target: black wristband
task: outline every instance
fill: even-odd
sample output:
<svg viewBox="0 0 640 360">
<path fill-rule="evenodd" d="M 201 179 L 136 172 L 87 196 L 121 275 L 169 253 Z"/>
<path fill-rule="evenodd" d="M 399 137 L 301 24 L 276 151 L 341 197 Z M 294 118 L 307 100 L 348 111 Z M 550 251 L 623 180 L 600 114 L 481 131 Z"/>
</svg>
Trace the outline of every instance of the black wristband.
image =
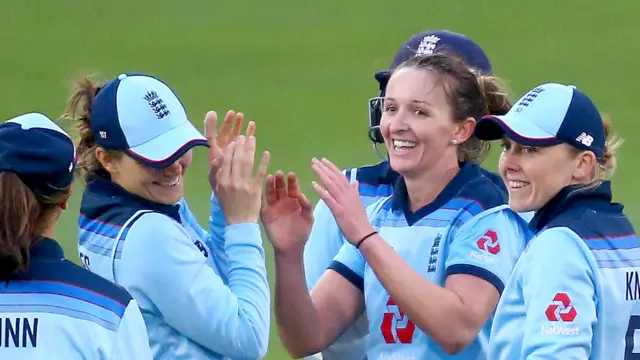
<svg viewBox="0 0 640 360">
<path fill-rule="evenodd" d="M 378 233 L 376 232 L 378 231 L 373 231 L 362 238 L 356 245 L 356 249 L 360 249 L 359 248 L 364 241 L 368 238 Z"/>
</svg>

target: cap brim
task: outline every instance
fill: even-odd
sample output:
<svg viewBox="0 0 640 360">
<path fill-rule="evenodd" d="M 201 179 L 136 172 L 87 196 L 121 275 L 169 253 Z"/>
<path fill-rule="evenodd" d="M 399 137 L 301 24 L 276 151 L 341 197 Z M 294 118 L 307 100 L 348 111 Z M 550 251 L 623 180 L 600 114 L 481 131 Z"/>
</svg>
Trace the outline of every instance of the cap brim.
<svg viewBox="0 0 640 360">
<path fill-rule="evenodd" d="M 171 165 L 191 149 L 196 146 L 209 146 L 206 139 L 188 120 L 186 122 L 140 145 L 128 149 L 127 154 L 136 160 L 152 168 L 165 168 Z"/>
<path fill-rule="evenodd" d="M 500 116 L 489 115 L 482 118 L 475 126 L 474 134 L 478 139 L 488 141 L 496 140 L 507 137 L 524 146 L 536 146 L 541 147 L 557 145 L 564 142 L 552 134 L 539 127 L 530 121 L 521 118 L 517 116 L 509 115 Z"/>
</svg>

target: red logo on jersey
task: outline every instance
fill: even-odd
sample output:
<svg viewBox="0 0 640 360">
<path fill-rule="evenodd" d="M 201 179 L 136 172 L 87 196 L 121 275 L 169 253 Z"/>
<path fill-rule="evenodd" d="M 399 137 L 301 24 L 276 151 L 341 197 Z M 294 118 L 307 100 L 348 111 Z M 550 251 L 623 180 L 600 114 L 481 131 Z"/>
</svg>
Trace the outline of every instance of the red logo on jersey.
<svg viewBox="0 0 640 360">
<path fill-rule="evenodd" d="M 383 316 L 383 320 L 381 326 L 381 332 L 386 343 L 391 344 L 399 342 L 403 344 L 407 344 L 412 343 L 413 337 L 415 330 L 415 325 L 400 309 L 392 298 L 389 298 L 387 305 L 387 311 Z"/>
<path fill-rule="evenodd" d="M 477 244 L 478 248 L 491 254 L 497 254 L 500 250 L 500 246 L 498 242 L 498 236 L 496 232 L 492 230 L 488 230 L 484 235 L 484 236 L 478 239 Z"/>
<path fill-rule="evenodd" d="M 545 314 L 549 321 L 555 322 L 559 321 L 566 322 L 572 322 L 576 318 L 577 314 L 576 310 L 571 303 L 570 298 L 567 293 L 557 293 L 553 299 L 553 303 L 546 308 Z"/>
</svg>

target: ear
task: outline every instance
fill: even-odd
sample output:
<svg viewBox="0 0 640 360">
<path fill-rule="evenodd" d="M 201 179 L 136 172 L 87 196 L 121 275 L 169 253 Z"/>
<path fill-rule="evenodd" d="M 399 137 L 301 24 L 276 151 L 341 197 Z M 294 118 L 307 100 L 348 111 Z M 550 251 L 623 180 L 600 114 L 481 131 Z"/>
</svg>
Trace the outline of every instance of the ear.
<svg viewBox="0 0 640 360">
<path fill-rule="evenodd" d="M 110 174 L 117 173 L 118 169 L 116 165 L 115 160 L 106 150 L 100 147 L 96 147 L 95 152 L 96 159 L 97 159 L 105 170 Z"/>
<path fill-rule="evenodd" d="M 472 137 L 475 127 L 476 121 L 473 117 L 469 117 L 461 122 L 455 124 L 456 129 L 453 135 L 453 139 L 451 140 L 456 140 L 458 144 L 460 144 L 466 141 Z"/>
<path fill-rule="evenodd" d="M 72 193 L 72 188 L 69 188 L 69 189 L 68 193 L 66 197 L 59 205 L 59 206 L 62 210 L 66 210 L 67 209 L 67 205 Z"/>
<path fill-rule="evenodd" d="M 594 153 L 590 151 L 583 151 L 576 156 L 576 167 L 572 174 L 573 178 L 580 182 L 584 182 L 589 180 L 594 170 L 595 166 L 597 166 L 597 160 Z"/>
</svg>

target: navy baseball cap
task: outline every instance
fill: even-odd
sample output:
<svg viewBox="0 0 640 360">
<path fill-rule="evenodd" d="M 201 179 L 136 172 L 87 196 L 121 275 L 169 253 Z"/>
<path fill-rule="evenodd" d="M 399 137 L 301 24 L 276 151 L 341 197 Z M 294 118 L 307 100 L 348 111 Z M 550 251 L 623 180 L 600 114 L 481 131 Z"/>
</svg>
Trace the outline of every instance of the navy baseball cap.
<svg viewBox="0 0 640 360">
<path fill-rule="evenodd" d="M 484 50 L 474 41 L 462 34 L 445 30 L 430 30 L 415 35 L 406 41 L 401 47 L 397 53 L 390 67 L 391 71 L 407 60 L 413 57 L 426 54 L 441 53 L 447 53 L 458 57 L 469 66 L 475 68 L 484 74 L 492 74 L 492 66 Z"/>
<path fill-rule="evenodd" d="M 76 163 L 76 151 L 72 140 L 68 134 L 46 116 L 39 113 L 28 113 L 11 119 L 0 125 L 0 172 L 12 172 L 19 176 L 22 180 L 34 193 L 45 196 L 51 195 L 70 186 L 73 180 L 73 174 Z"/>
<path fill-rule="evenodd" d="M 462 34 L 446 30 L 428 30 L 415 35 L 405 41 L 398 51 L 388 70 L 380 71 L 375 74 L 375 79 L 379 82 L 380 97 L 384 97 L 386 87 L 392 71 L 401 64 L 411 58 L 425 54 L 444 53 L 458 57 L 470 67 L 477 69 L 481 73 L 487 75 L 491 75 L 493 71 L 490 61 L 484 50 L 475 42 L 466 36 Z M 379 99 L 375 98 L 369 101 L 369 115 L 370 131 L 369 135 L 372 141 L 380 143 L 384 141 L 380 133 L 379 128 L 381 117 L 381 113 Z"/>
<path fill-rule="evenodd" d="M 154 168 L 164 168 L 169 166 L 195 146 L 208 146 L 207 140 L 191 123 L 181 102 L 173 90 L 160 80 L 147 74 L 127 73 L 118 76 L 99 90 L 92 104 L 91 111 L 91 126 L 97 144 L 105 149 L 122 151 L 146 166 Z"/>
<path fill-rule="evenodd" d="M 517 101 L 507 114 L 500 116 L 489 115 L 482 118 L 477 124 L 474 131 L 477 138 L 484 140 L 496 140 L 506 136 L 512 139 L 517 143 L 526 146 L 546 147 L 563 143 L 567 143 L 579 149 L 593 152 L 597 158 L 601 159 L 605 151 L 606 136 L 602 118 L 597 108 L 590 98 L 574 86 L 555 83 L 546 83 L 532 89 Z"/>
</svg>

